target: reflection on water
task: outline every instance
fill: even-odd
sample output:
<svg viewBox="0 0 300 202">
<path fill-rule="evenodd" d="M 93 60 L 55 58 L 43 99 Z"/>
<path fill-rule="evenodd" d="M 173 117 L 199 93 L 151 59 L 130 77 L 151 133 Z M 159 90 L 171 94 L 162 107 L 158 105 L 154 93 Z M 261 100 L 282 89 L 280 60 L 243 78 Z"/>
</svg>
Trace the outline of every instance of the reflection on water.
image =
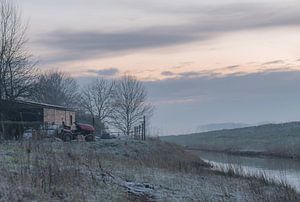
<svg viewBox="0 0 300 202">
<path fill-rule="evenodd" d="M 272 158 L 264 157 L 266 158 L 251 157 L 239 156 L 226 154 L 222 153 L 201 151 L 192 151 L 196 154 L 201 158 L 211 163 L 216 169 L 221 167 L 225 169 L 232 166 L 238 170 L 242 168 L 243 172 L 249 175 L 256 175 L 260 173 L 264 173 L 268 177 L 277 180 L 285 181 L 294 187 L 300 192 L 300 161 L 296 160 L 280 158 Z"/>
</svg>

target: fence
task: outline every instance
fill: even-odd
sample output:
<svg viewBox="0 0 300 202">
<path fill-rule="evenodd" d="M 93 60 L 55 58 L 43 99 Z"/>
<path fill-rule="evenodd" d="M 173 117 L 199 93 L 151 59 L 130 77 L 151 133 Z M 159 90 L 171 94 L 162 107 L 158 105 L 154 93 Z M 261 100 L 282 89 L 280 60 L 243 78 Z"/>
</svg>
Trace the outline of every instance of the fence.
<svg viewBox="0 0 300 202">
<path fill-rule="evenodd" d="M 131 130 L 128 137 L 133 138 L 139 140 L 146 140 L 146 117 L 144 116 L 142 121 L 140 123 L 133 127 L 133 130 Z M 112 135 L 113 135 L 118 137 L 122 135 L 126 136 L 126 134 L 125 132 L 117 131 L 109 131 L 109 134 Z"/>
<path fill-rule="evenodd" d="M 11 121 L 2 121 L 0 124 L 0 139 L 11 140 L 18 140 L 22 138 L 25 131 L 29 129 L 38 137 L 35 138 L 43 138 L 41 137 L 47 135 L 45 131 L 46 131 L 52 127 L 54 127 L 52 125 L 43 123 L 44 122 L 29 122 Z"/>
<path fill-rule="evenodd" d="M 36 134 L 38 138 L 42 138 L 46 136 L 49 136 L 48 132 L 51 130 L 51 132 L 55 130 L 51 124 L 47 124 L 42 122 L 35 122 L 13 121 L 0 121 L 0 141 L 1 139 L 10 140 L 20 140 L 23 136 L 24 132 L 28 129 L 32 129 L 32 134 Z M 132 129 L 134 130 L 130 132 L 130 136 L 134 138 L 135 139 L 142 140 L 146 140 L 146 117 L 143 117 L 143 119 L 141 123 L 137 125 Z M 122 133 L 120 132 L 110 132 L 110 134 L 114 134 L 118 136 Z"/>
<path fill-rule="evenodd" d="M 133 131 L 134 137 L 135 139 L 146 140 L 146 118 L 144 115 L 142 123 L 134 127 L 134 133 Z"/>
</svg>

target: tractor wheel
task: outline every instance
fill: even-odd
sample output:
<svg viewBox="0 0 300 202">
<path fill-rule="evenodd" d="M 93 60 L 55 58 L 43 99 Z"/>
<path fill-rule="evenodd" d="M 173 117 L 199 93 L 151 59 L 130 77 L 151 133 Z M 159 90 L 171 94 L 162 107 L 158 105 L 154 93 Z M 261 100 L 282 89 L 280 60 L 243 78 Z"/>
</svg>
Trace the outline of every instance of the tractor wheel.
<svg viewBox="0 0 300 202">
<path fill-rule="evenodd" d="M 88 134 L 90 135 L 86 135 L 85 138 L 86 143 L 87 142 L 91 142 L 96 140 L 95 139 L 94 135 Z"/>
<path fill-rule="evenodd" d="M 63 141 L 66 142 L 71 142 L 72 140 L 72 136 L 69 134 L 64 134 L 63 137 Z"/>
</svg>

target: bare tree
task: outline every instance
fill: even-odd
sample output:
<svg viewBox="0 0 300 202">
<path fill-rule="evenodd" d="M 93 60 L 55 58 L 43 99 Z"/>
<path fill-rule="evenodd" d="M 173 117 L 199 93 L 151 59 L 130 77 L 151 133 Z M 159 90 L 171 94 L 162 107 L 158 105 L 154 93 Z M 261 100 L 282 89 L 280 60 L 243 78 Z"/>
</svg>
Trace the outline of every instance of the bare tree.
<svg viewBox="0 0 300 202">
<path fill-rule="evenodd" d="M 35 69 L 34 67 L 36 63 L 32 59 L 32 55 L 27 51 L 26 47 L 27 39 L 25 35 L 27 27 L 22 24 L 21 16 L 17 8 L 8 0 L 0 0 L 0 68 L 0 99 L 8 99 L 13 100 L 20 97 L 27 97 L 31 91 L 34 81 Z"/>
<path fill-rule="evenodd" d="M 38 81 L 35 85 L 35 90 L 34 94 L 32 98 L 34 101 L 51 104 L 56 105 L 60 105 L 68 107 L 72 107 L 76 106 L 76 105 L 79 100 L 78 93 L 78 85 L 75 79 L 74 79 L 62 72 L 58 71 L 49 71 L 39 76 Z"/>
<path fill-rule="evenodd" d="M 134 126 L 140 124 L 144 116 L 148 116 L 152 114 L 153 108 L 151 104 L 147 102 L 147 93 L 146 89 L 141 81 L 137 80 L 135 77 L 126 75 L 119 80 L 116 85 L 116 89 L 114 93 L 114 100 L 113 104 L 114 110 L 112 121 L 115 127 L 120 130 L 125 134 L 129 136 Z"/>
<path fill-rule="evenodd" d="M 102 124 L 106 124 L 108 123 L 113 111 L 113 104 L 112 106 L 114 92 L 115 82 L 106 80 L 99 77 L 96 81 L 88 85 L 84 88 L 82 92 L 81 105 L 92 117 L 98 119 Z"/>
</svg>

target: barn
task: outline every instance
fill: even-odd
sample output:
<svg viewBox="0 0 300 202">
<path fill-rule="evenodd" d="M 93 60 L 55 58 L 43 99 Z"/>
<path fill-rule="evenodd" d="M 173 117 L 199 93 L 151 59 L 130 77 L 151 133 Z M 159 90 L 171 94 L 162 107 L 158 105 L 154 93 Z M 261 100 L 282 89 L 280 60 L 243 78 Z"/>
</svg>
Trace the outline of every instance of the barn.
<svg viewBox="0 0 300 202">
<path fill-rule="evenodd" d="M 19 122 L 28 123 L 32 122 L 44 124 L 55 124 L 59 125 L 63 123 L 70 126 L 75 120 L 75 113 L 74 109 L 69 108 L 61 106 L 35 102 L 18 100 L 14 101 L 6 101 L 2 100 L 0 110 L 2 120 L 7 121 Z"/>
<path fill-rule="evenodd" d="M 19 139 L 25 130 L 29 129 L 33 129 L 37 130 L 42 129 L 46 129 L 55 125 L 62 125 L 63 122 L 66 126 L 71 126 L 75 121 L 75 110 L 73 109 L 61 106 L 35 102 L 18 100 L 12 101 L 0 100 L 0 142 L 2 138 L 7 139 Z"/>
</svg>

